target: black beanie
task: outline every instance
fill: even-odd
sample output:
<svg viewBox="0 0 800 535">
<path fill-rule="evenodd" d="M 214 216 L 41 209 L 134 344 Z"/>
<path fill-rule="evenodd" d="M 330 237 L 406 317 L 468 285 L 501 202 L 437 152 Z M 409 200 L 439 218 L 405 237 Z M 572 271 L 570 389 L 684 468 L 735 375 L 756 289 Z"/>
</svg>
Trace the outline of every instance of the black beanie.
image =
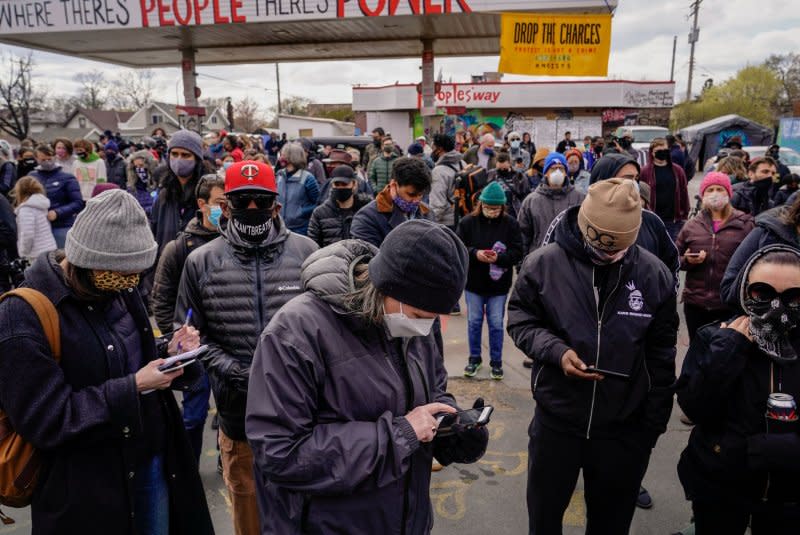
<svg viewBox="0 0 800 535">
<path fill-rule="evenodd" d="M 466 284 L 469 252 L 454 232 L 442 225 L 426 220 L 411 220 L 400 225 L 390 232 L 382 244 L 378 253 L 369 263 L 369 275 L 372 282 L 382 294 L 424 311 L 441 314 L 449 314 L 463 292 Z"/>
<path fill-rule="evenodd" d="M 592 167 L 590 179 L 590 184 L 596 183 L 597 181 L 609 179 L 615 177 L 617 172 L 624 166 L 628 164 L 636 165 L 637 171 L 641 171 L 639 163 L 629 154 L 610 153 L 605 155 L 594 163 Z"/>
</svg>

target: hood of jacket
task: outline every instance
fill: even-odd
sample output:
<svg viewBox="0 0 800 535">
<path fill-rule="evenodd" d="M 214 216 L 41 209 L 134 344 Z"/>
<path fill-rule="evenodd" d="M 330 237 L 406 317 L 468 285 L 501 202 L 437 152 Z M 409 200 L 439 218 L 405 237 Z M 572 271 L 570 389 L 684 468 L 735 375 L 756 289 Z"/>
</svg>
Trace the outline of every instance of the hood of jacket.
<svg viewBox="0 0 800 535">
<path fill-rule="evenodd" d="M 608 179 L 614 177 L 623 166 L 629 164 L 634 164 L 639 172 L 641 168 L 637 161 L 628 154 L 610 153 L 605 155 L 594 163 L 591 172 L 590 179 L 590 183 L 593 184 L 598 181 Z"/>
<path fill-rule="evenodd" d="M 459 162 L 461 162 L 464 156 L 459 152 L 454 150 L 449 152 L 445 153 L 436 161 L 436 165 L 458 166 Z"/>
<path fill-rule="evenodd" d="M 16 208 L 15 213 L 19 213 L 19 210 L 24 207 L 30 208 L 36 210 L 44 211 L 45 212 L 49 210 L 50 205 L 50 201 L 45 195 L 38 193 L 32 195 L 21 205 Z"/>
<path fill-rule="evenodd" d="M 785 216 L 790 210 L 790 206 L 780 206 L 764 212 L 758 215 L 755 220 L 756 226 L 763 228 L 779 237 L 783 242 L 791 244 L 800 244 L 800 239 L 796 227 L 792 224 L 785 221 Z"/>
<path fill-rule="evenodd" d="M 209 230 L 203 225 L 202 216 L 198 211 L 198 215 L 188 223 L 184 230 L 188 234 L 204 238 L 209 238 L 218 236 L 221 233 L 217 230 Z"/>
<path fill-rule="evenodd" d="M 736 288 L 738 293 L 738 303 L 742 310 L 746 310 L 744 302 L 745 301 L 746 285 L 750 272 L 755 262 L 768 253 L 775 252 L 788 252 L 796 256 L 800 264 L 800 252 L 795 248 L 788 245 L 774 244 L 762 248 L 757 251 L 749 258 L 744 267 L 737 275 L 734 288 Z"/>
<path fill-rule="evenodd" d="M 143 159 L 150 176 L 150 183 L 155 186 L 155 174 L 158 163 L 152 154 L 149 150 L 140 150 L 131 154 L 127 161 L 126 170 L 127 184 L 129 188 L 134 187 L 138 179 L 138 176 L 135 171 L 134 160 L 139 159 Z"/>
<path fill-rule="evenodd" d="M 312 293 L 327 303 L 338 313 L 349 313 L 343 299 L 345 295 L 353 291 L 355 287 L 353 277 L 355 267 L 361 263 L 368 262 L 378 253 L 378 248 L 362 240 L 349 239 L 337 242 L 313 253 L 306 259 L 301 268 L 301 283 L 304 290 Z"/>
</svg>

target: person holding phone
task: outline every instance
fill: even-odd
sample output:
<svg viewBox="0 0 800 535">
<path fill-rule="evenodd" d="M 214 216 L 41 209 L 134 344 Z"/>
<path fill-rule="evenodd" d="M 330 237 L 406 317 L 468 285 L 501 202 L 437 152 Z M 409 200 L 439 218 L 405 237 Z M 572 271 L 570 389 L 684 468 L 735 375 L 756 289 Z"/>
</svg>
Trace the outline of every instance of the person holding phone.
<svg viewBox="0 0 800 535">
<path fill-rule="evenodd" d="M 678 235 L 676 242 L 681 258 L 681 269 L 687 272 L 683 291 L 684 313 L 691 342 L 701 326 L 731 318 L 732 310 L 723 303 L 720 294 L 720 285 L 727 266 L 736 249 L 754 228 L 753 217 L 733 208 L 730 203 L 732 191 L 729 176 L 718 172 L 710 172 L 704 177 L 699 189 L 702 200 L 703 210 L 686 223 Z"/>
<path fill-rule="evenodd" d="M 396 227 L 379 248 L 360 240 L 344 240 L 313 253 L 303 265 L 301 277 L 304 293 L 290 301 L 274 316 L 262 334 L 252 362 L 248 392 L 246 426 L 248 440 L 253 449 L 263 535 L 297 535 L 308 533 L 345 533 L 355 535 L 386 533 L 429 534 L 434 523 L 430 497 L 431 467 L 434 456 L 441 464 L 476 462 L 483 454 L 489 441 L 487 428 L 473 425 L 449 436 L 437 437 L 438 417 L 459 411 L 453 396 L 447 393 L 447 375 L 435 329 L 438 314 L 448 314 L 464 289 L 468 267 L 467 250 L 453 231 L 431 221 L 413 220 Z M 426 251 L 423 258 L 413 252 Z"/>
<path fill-rule="evenodd" d="M 593 184 L 579 209 L 567 211 L 555 227 L 555 241 L 527 256 L 509 300 L 507 330 L 519 349 L 534 360 L 532 387 L 536 408 L 530 428 L 528 488 L 527 494 L 530 534 L 561 533 L 563 515 L 573 494 L 579 472 L 583 470 L 588 533 L 628 534 L 650 453 L 660 435 L 665 431 L 672 407 L 678 320 L 673 275 L 659 259 L 635 244 L 643 220 L 640 196 L 632 180 L 614 178 Z M 628 375 L 628 379 L 602 375 L 601 369 Z"/>
<path fill-rule="evenodd" d="M 469 252 L 469 267 L 465 295 L 468 313 L 468 338 L 470 354 L 464 372 L 465 377 L 475 377 L 482 364 L 482 351 L 481 338 L 485 316 L 489 329 L 491 379 L 503 379 L 502 354 L 504 333 L 503 327 L 507 297 L 512 283 L 513 266 L 521 260 L 523 252 L 522 237 L 517 221 L 506 213 L 506 194 L 498 182 L 492 182 L 482 190 L 473 213 L 465 217 L 459 222 L 458 235 Z"/>
<path fill-rule="evenodd" d="M 752 535 L 787 535 L 797 533 L 800 516 L 800 487 L 796 484 L 800 466 L 800 429 L 796 409 L 800 393 L 800 251 L 785 245 L 771 245 L 757 251 L 745 264 L 736 281 L 743 314 L 699 329 L 686 356 L 677 386 L 677 402 L 695 424 L 678 465 L 678 473 L 687 498 L 691 501 L 696 535 L 722 534 L 731 535 L 745 534 L 749 524 Z"/>
<path fill-rule="evenodd" d="M 62 354 L 60 364 L 53 359 L 35 311 L 21 299 L 9 298 L 0 303 L 0 402 L 18 433 L 46 457 L 31 504 L 32 534 L 60 534 L 83 522 L 92 533 L 170 535 L 213 534 L 213 528 L 199 474 L 174 395 L 168 390 L 190 388 L 203 370 L 199 363 L 167 374 L 158 370 L 167 355 L 177 355 L 179 345 L 187 351 L 198 347 L 199 333 L 189 326 L 177 330 L 169 343 L 154 339 L 148 314 L 137 289 L 140 274 L 155 263 L 157 249 L 145 213 L 133 196 L 116 188 L 89 200 L 67 235 L 65 252 L 43 253 L 26 273 L 25 285 L 43 293 L 56 307 L 59 318 Z"/>
</svg>

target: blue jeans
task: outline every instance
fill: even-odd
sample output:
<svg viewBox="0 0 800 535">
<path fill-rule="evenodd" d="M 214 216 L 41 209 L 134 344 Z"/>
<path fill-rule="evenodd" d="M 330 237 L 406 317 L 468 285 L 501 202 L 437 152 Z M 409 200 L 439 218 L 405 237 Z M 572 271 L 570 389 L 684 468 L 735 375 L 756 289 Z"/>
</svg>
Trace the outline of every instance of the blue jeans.
<svg viewBox="0 0 800 535">
<path fill-rule="evenodd" d="M 189 436 L 191 445 L 197 459 L 198 463 L 202 452 L 202 440 L 204 427 L 209 409 L 210 385 L 208 376 L 204 371 L 202 379 L 193 389 L 183 393 L 183 420 L 184 426 Z"/>
<path fill-rule="evenodd" d="M 481 341 L 484 315 L 487 320 L 489 331 L 490 363 L 498 366 L 502 364 L 502 355 L 504 331 L 503 324 L 507 295 L 489 296 L 483 296 L 465 290 L 465 297 L 468 313 L 468 343 L 471 358 L 481 359 Z"/>
<path fill-rule="evenodd" d="M 138 535 L 169 535 L 169 492 L 164 470 L 163 458 L 159 455 L 141 463 L 137 468 L 135 483 L 135 521 Z"/>
<path fill-rule="evenodd" d="M 58 249 L 64 249 L 66 240 L 67 233 L 71 227 L 61 227 L 57 228 L 52 228 L 52 232 Z"/>
</svg>

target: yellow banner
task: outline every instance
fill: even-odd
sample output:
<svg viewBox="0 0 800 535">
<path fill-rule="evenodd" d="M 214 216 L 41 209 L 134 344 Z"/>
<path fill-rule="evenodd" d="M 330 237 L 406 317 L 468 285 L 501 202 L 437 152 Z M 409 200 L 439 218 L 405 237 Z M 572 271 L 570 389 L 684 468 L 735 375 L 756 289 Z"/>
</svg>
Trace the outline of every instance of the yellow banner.
<svg viewBox="0 0 800 535">
<path fill-rule="evenodd" d="M 561 76 L 607 76 L 611 34 L 611 15 L 555 14 L 536 14 L 504 13 L 502 16 L 499 71 L 512 74 Z"/>
</svg>

